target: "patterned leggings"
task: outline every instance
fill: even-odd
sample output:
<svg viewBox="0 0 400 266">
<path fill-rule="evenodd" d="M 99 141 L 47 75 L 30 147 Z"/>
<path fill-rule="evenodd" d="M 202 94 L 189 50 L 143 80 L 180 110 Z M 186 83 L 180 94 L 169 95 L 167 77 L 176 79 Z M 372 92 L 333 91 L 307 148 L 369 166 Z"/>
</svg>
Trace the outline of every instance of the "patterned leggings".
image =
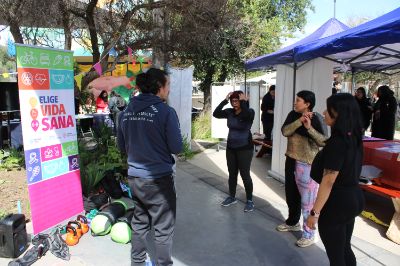
<svg viewBox="0 0 400 266">
<path fill-rule="evenodd" d="M 302 237 L 309 239 L 314 236 L 315 230 L 313 230 L 306 225 L 306 221 L 313 206 L 316 199 L 317 194 L 319 185 L 313 180 L 310 176 L 311 165 L 302 162 L 296 161 L 295 176 L 295 180 L 299 191 L 301 196 L 301 205 L 303 220 L 303 230 Z"/>
</svg>

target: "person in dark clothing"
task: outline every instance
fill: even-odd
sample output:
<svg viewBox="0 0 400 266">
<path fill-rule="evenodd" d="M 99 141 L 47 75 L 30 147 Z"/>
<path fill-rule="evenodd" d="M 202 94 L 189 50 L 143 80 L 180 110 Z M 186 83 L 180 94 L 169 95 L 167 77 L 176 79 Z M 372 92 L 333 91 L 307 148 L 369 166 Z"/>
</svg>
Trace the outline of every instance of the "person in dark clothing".
<svg viewBox="0 0 400 266">
<path fill-rule="evenodd" d="M 263 132 L 265 136 L 265 140 L 271 141 L 272 140 L 272 136 L 271 135 L 273 127 L 274 121 L 274 113 L 275 91 L 275 85 L 271 85 L 267 94 L 265 94 L 262 100 L 261 109 L 262 113 L 261 118 L 261 120 L 263 124 Z"/>
<path fill-rule="evenodd" d="M 355 96 L 360 108 L 362 121 L 363 131 L 365 132 L 368 128 L 370 125 L 371 120 L 372 116 L 372 111 L 373 109 L 369 98 L 366 97 L 366 93 L 365 88 L 361 87 L 357 89 Z"/>
<path fill-rule="evenodd" d="M 364 199 L 363 194 L 358 184 L 361 171 L 363 156 L 362 131 L 361 117 L 360 110 L 353 96 L 347 93 L 343 93 L 330 96 L 327 100 L 327 109 L 324 113 L 326 124 L 331 127 L 331 137 L 326 141 L 326 145 L 316 156 L 312 164 L 311 171 L 311 177 L 320 184 L 317 197 L 306 223 L 311 228 L 315 228 L 317 221 L 319 225 L 319 231 L 320 237 L 325 247 L 331 266 L 356 266 L 356 259 L 351 247 L 351 239 L 354 227 L 355 217 L 360 214 L 364 206 Z"/>
<path fill-rule="evenodd" d="M 251 131 L 250 131 L 255 115 L 254 110 L 248 107 L 248 100 L 242 91 L 237 91 L 233 92 L 230 92 L 226 97 L 217 107 L 212 114 L 216 118 L 223 118 L 227 119 L 227 125 L 229 129 L 227 142 L 226 157 L 229 175 L 229 190 L 230 196 L 225 199 L 221 204 L 223 206 L 228 206 L 237 203 L 236 194 L 237 180 L 238 172 L 240 172 L 245 188 L 247 201 L 244 210 L 246 212 L 253 211 L 254 205 L 252 198 L 253 190 L 253 185 L 250 173 L 250 168 L 253 155 L 253 147 Z M 227 104 L 229 100 L 233 108 L 222 109 Z"/>
<path fill-rule="evenodd" d="M 371 129 L 372 133 L 372 137 L 380 138 L 388 140 L 394 140 L 395 122 L 397 106 L 397 102 L 394 96 L 394 92 L 387 86 L 381 86 L 378 88 L 378 92 L 377 96 L 380 97 L 374 106 L 372 126 Z"/>
<path fill-rule="evenodd" d="M 338 81 L 334 81 L 333 84 L 332 91 L 332 95 L 335 94 L 340 93 L 341 91 L 341 83 Z"/>
<path fill-rule="evenodd" d="M 155 68 L 150 68 L 147 72 L 137 75 L 136 84 L 140 88 L 141 94 L 132 98 L 125 110 L 119 116 L 118 135 L 117 139 L 120 150 L 128 154 L 128 180 L 135 204 L 134 212 L 131 224 L 132 230 L 132 238 L 131 261 L 132 265 L 145 265 L 146 255 L 146 238 L 152 226 L 155 231 L 156 264 L 162 266 L 173 265 L 171 253 L 176 213 L 176 197 L 173 176 L 173 166 L 175 161 L 172 155 L 181 152 L 183 145 L 178 118 L 175 110 L 163 102 L 168 98 L 170 82 L 166 72 Z"/>
</svg>

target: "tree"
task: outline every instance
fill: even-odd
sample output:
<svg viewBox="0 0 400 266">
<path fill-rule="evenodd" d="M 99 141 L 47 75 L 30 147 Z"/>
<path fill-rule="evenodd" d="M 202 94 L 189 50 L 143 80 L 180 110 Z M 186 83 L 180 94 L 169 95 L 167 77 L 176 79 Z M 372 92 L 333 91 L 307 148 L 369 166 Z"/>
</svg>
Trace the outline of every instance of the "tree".
<svg viewBox="0 0 400 266">
<path fill-rule="evenodd" d="M 86 23 L 86 27 L 76 31 L 74 37 L 83 40 L 93 54 L 93 62 L 95 63 L 100 61 L 103 71 L 107 70 L 109 52 L 113 47 L 126 53 L 126 46 L 128 43 L 131 47 L 139 49 L 147 47 L 150 39 L 148 35 L 142 33 L 146 32 L 150 32 L 144 27 L 149 20 L 149 11 L 166 5 L 166 1 L 127 0 L 123 1 L 112 0 L 106 1 L 104 5 L 100 6 L 100 0 L 89 0 L 87 1 L 82 1 L 80 5 L 76 6 L 69 6 L 69 10 L 77 18 Z M 93 69 L 82 78 L 82 87 L 84 88 L 93 80 L 99 76 Z M 100 54 L 100 46 L 104 48 Z"/>
<path fill-rule="evenodd" d="M 203 1 L 182 0 L 174 1 L 175 5 L 171 7 L 170 18 L 171 23 L 168 43 L 171 50 L 171 57 L 175 65 L 188 65 L 193 64 L 195 68 L 194 76 L 201 81 L 200 88 L 204 93 L 204 109 L 210 109 L 210 90 L 212 82 L 223 82 L 228 78 L 243 71 L 243 63 L 245 59 L 273 51 L 280 46 L 280 38 L 289 35 L 304 26 L 307 9 L 312 9 L 310 0 L 291 1 L 265 0 L 242 1 L 238 0 L 207 0 Z"/>
<path fill-rule="evenodd" d="M 15 70 L 15 62 L 8 56 L 6 47 L 0 46 L 0 73 L 5 73 L 14 72 Z M 4 79 L 3 75 L 0 75 L 0 81 L 15 81 L 13 77 L 5 78 Z"/>
</svg>

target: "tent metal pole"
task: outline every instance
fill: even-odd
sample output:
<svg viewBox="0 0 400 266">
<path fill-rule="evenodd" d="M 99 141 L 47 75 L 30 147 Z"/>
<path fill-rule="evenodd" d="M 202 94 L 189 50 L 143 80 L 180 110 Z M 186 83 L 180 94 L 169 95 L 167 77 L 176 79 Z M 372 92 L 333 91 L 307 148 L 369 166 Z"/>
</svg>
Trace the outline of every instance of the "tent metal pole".
<svg viewBox="0 0 400 266">
<path fill-rule="evenodd" d="M 259 105 L 261 98 L 261 81 L 257 84 L 259 85 L 258 88 L 258 93 L 259 91 L 258 96 L 259 96 L 258 98 L 258 102 L 257 102 Z M 258 118 L 260 122 L 261 119 L 261 108 L 259 108 L 259 116 Z M 261 132 L 261 125 L 259 122 L 258 132 Z"/>
<path fill-rule="evenodd" d="M 244 85 L 245 92 L 244 92 L 246 96 L 247 94 L 247 72 L 245 69 L 245 73 L 243 74 L 245 74 Z"/>
<path fill-rule="evenodd" d="M 292 106 L 293 106 L 295 102 L 296 88 L 296 77 L 297 67 L 297 63 L 294 63 L 294 65 L 293 70 L 294 68 L 293 77 L 293 97 Z"/>
<path fill-rule="evenodd" d="M 352 81 L 351 94 L 353 95 L 355 91 L 355 78 L 354 71 L 353 68 L 351 73 Z"/>
</svg>

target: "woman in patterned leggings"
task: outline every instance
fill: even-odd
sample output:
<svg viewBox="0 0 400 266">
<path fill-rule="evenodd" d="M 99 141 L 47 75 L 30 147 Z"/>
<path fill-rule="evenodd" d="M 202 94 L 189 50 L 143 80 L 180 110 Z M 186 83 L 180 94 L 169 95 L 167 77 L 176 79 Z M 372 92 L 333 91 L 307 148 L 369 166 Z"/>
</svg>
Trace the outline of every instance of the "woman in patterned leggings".
<svg viewBox="0 0 400 266">
<path fill-rule="evenodd" d="M 295 243 L 300 247 L 306 247 L 316 243 L 315 231 L 307 226 L 305 222 L 314 203 L 318 189 L 318 185 L 310 176 L 311 164 L 320 147 L 324 145 L 325 138 L 320 120 L 312 111 L 315 104 L 315 96 L 313 92 L 309 91 L 300 91 L 297 94 L 294 110 L 289 113 L 282 127 L 282 133 L 288 140 L 286 155 L 285 174 L 285 188 L 286 200 L 289 211 L 289 216 L 287 220 L 276 228 L 279 231 L 300 231 L 301 229 L 299 222 L 301 212 L 303 216 L 303 230 L 302 237 Z"/>
</svg>

